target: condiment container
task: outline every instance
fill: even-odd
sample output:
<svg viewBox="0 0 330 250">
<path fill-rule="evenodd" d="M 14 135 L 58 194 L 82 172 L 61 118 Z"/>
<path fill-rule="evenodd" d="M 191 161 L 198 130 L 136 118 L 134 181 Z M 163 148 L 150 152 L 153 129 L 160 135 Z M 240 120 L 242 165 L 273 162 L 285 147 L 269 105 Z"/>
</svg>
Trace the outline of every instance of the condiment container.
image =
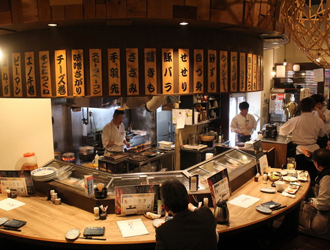
<svg viewBox="0 0 330 250">
<path fill-rule="evenodd" d="M 24 158 L 24 162 L 21 168 L 21 171 L 28 170 L 32 171 L 38 168 L 37 159 L 34 152 L 29 152 L 24 154 L 23 153 Z"/>
</svg>

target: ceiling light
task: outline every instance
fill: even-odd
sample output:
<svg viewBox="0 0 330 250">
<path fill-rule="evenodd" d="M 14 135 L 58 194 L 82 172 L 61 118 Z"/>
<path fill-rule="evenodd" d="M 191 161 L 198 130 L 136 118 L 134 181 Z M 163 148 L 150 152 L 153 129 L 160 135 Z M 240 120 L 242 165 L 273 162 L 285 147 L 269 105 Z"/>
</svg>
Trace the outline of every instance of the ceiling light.
<svg viewBox="0 0 330 250">
<path fill-rule="evenodd" d="M 266 33 L 262 33 L 258 35 L 262 37 L 268 36 L 268 34 Z"/>
<path fill-rule="evenodd" d="M 2 58 L 2 50 L 0 50 L 0 61 Z"/>
<path fill-rule="evenodd" d="M 185 26 L 183 25 L 188 25 L 188 22 L 180 22 L 180 25 Z"/>
<path fill-rule="evenodd" d="M 272 70 L 271 75 L 274 77 L 276 74 L 275 67 L 273 67 Z"/>
<path fill-rule="evenodd" d="M 51 27 L 56 27 L 58 25 L 54 23 L 49 23 L 48 26 Z"/>
<path fill-rule="evenodd" d="M 277 45 L 278 43 L 279 42 L 274 42 L 271 44 Z"/>
</svg>

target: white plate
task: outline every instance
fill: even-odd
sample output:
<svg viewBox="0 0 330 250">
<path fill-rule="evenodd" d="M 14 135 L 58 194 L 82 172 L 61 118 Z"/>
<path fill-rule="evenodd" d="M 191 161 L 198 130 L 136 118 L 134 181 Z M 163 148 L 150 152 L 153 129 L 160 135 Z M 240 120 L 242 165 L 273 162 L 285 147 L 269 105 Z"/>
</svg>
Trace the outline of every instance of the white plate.
<svg viewBox="0 0 330 250">
<path fill-rule="evenodd" d="M 32 171 L 31 174 L 33 176 L 37 176 L 41 177 L 42 176 L 47 176 L 57 172 L 56 168 L 50 167 L 45 167 L 43 168 L 39 168 L 37 169 Z"/>
<path fill-rule="evenodd" d="M 270 193 L 276 193 L 276 189 L 272 188 L 261 188 L 260 190 L 261 192 Z"/>
<path fill-rule="evenodd" d="M 156 228 L 160 226 L 164 223 L 165 223 L 165 219 L 162 218 L 158 219 L 153 220 L 153 222 L 152 222 L 154 227 Z"/>
<path fill-rule="evenodd" d="M 9 219 L 10 218 L 5 217 L 1 217 L 0 220 L 0 226 L 7 222 Z"/>
<path fill-rule="evenodd" d="M 293 182 L 297 181 L 297 178 L 292 176 L 284 176 L 283 179 L 284 180 L 288 182 Z"/>
<path fill-rule="evenodd" d="M 271 214 L 272 212 L 272 210 L 271 209 L 264 206 L 257 206 L 255 207 L 257 211 L 262 212 L 260 213 Z"/>
<path fill-rule="evenodd" d="M 78 229 L 71 229 L 67 231 L 65 235 L 65 237 L 66 239 L 71 241 L 75 240 L 79 237 L 80 233 L 80 230 Z"/>
</svg>

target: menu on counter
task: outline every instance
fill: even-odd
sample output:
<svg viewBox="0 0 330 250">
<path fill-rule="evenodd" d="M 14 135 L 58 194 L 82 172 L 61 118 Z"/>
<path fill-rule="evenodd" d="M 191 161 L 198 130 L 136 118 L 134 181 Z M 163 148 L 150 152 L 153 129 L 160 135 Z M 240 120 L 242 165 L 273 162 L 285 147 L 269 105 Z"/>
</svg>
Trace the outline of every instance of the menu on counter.
<svg viewBox="0 0 330 250">
<path fill-rule="evenodd" d="M 6 211 L 10 211 L 11 210 L 19 207 L 24 205 L 26 204 L 15 199 L 7 198 L 7 199 L 0 201 L 0 209 L 2 209 Z"/>
<path fill-rule="evenodd" d="M 148 231 L 141 219 L 131 219 L 133 220 L 128 220 L 118 221 L 116 222 L 121 232 L 123 237 L 129 237 L 148 234 L 150 233 Z"/>
</svg>

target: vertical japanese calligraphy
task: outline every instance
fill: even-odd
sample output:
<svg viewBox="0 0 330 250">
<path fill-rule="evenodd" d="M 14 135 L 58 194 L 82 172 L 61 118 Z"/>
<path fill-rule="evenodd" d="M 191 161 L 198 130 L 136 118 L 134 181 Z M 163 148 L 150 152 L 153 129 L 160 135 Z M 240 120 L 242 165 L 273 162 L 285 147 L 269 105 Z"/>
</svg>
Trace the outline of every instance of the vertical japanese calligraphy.
<svg viewBox="0 0 330 250">
<path fill-rule="evenodd" d="M 9 71 L 8 58 L 7 54 L 2 54 L 2 57 L 0 62 L 1 74 L 2 89 L 2 93 L 3 97 L 10 97 L 11 95 L 10 85 L 9 76 Z"/>
<path fill-rule="evenodd" d="M 12 65 L 13 73 L 12 71 L 13 76 L 14 90 L 14 97 L 21 97 L 23 96 L 22 89 L 22 85 L 21 64 L 21 54 L 19 53 L 12 53 Z"/>
<path fill-rule="evenodd" d="M 208 50 L 208 88 L 208 92 L 211 93 L 215 93 L 217 90 L 216 81 L 217 83 L 217 54 L 216 50 Z"/>
<path fill-rule="evenodd" d="M 259 54 L 258 57 L 257 62 L 258 60 L 257 67 L 257 90 L 262 90 L 261 83 L 261 57 Z"/>
<path fill-rule="evenodd" d="M 127 69 L 126 67 L 127 81 L 127 95 L 139 95 L 139 82 L 138 53 L 138 49 L 136 48 L 127 48 L 126 51 L 126 61 Z"/>
<path fill-rule="evenodd" d="M 249 53 L 247 56 L 247 88 L 246 90 L 248 91 L 252 91 L 252 76 L 253 78 L 252 73 L 253 69 L 251 68 L 253 67 L 252 62 L 252 56 L 253 58 L 252 54 Z"/>
<path fill-rule="evenodd" d="M 173 65 L 173 49 L 167 48 L 166 49 L 162 49 L 162 88 L 163 94 L 173 94 L 174 92 L 174 87 L 173 82 L 174 78 L 173 73 L 174 72 Z"/>
<path fill-rule="evenodd" d="M 77 50 L 72 50 L 72 75 L 73 91 L 73 95 L 76 96 L 84 96 L 85 94 L 85 87 L 84 68 L 83 51 L 84 50 L 81 49 Z"/>
<path fill-rule="evenodd" d="M 230 91 L 233 92 L 237 92 L 238 87 L 237 86 L 237 52 L 230 52 Z"/>
<path fill-rule="evenodd" d="M 55 72 L 56 92 L 56 96 L 59 97 L 63 97 L 68 96 L 67 89 L 67 79 L 66 52 L 65 50 L 56 50 L 55 53 Z"/>
<path fill-rule="evenodd" d="M 257 59 L 257 55 L 255 54 L 253 54 L 252 65 L 253 63 L 253 79 L 252 90 L 255 91 L 257 90 L 257 66 L 258 64 Z"/>
<path fill-rule="evenodd" d="M 193 92 L 196 93 L 203 93 L 204 91 L 204 66 L 203 68 L 204 57 L 203 50 L 196 50 L 198 49 L 194 50 L 194 77 Z"/>
<path fill-rule="evenodd" d="M 144 54 L 145 74 L 145 94 L 148 95 L 157 94 L 157 86 L 156 57 L 156 49 L 154 48 L 145 48 L 144 50 Z"/>
<path fill-rule="evenodd" d="M 41 97 L 51 97 L 52 95 L 51 73 L 50 68 L 50 64 L 49 51 L 40 51 L 39 54 L 39 59 L 40 79 L 40 83 L 41 93 Z"/>
<path fill-rule="evenodd" d="M 34 56 L 34 52 L 25 52 L 25 79 L 26 83 L 27 97 L 35 97 L 37 96 L 36 89 L 35 69 L 35 63 Z"/>
<path fill-rule="evenodd" d="M 226 51 L 220 51 L 220 92 L 228 92 L 228 52 Z"/>
<path fill-rule="evenodd" d="M 112 49 L 108 49 L 108 77 L 109 95 L 112 96 L 120 96 L 121 94 L 121 84 L 120 65 L 120 49 L 118 48 L 110 48 Z"/>
<path fill-rule="evenodd" d="M 246 54 L 244 53 L 240 53 L 240 57 L 239 66 L 240 64 L 239 73 L 239 91 L 244 92 L 246 88 Z"/>
<path fill-rule="evenodd" d="M 102 64 L 101 49 L 90 49 L 89 51 L 90 71 L 90 95 L 93 96 L 102 96 L 103 92 L 102 83 Z"/>
<path fill-rule="evenodd" d="M 190 84 L 189 69 L 190 71 L 189 64 L 189 49 L 180 49 L 178 50 L 179 68 L 179 93 L 189 93 L 190 89 Z"/>
<path fill-rule="evenodd" d="M 264 86 L 264 78 L 263 78 L 264 76 L 263 71 L 264 67 L 263 62 L 263 58 L 261 55 L 260 62 L 260 90 L 263 90 Z"/>
</svg>

